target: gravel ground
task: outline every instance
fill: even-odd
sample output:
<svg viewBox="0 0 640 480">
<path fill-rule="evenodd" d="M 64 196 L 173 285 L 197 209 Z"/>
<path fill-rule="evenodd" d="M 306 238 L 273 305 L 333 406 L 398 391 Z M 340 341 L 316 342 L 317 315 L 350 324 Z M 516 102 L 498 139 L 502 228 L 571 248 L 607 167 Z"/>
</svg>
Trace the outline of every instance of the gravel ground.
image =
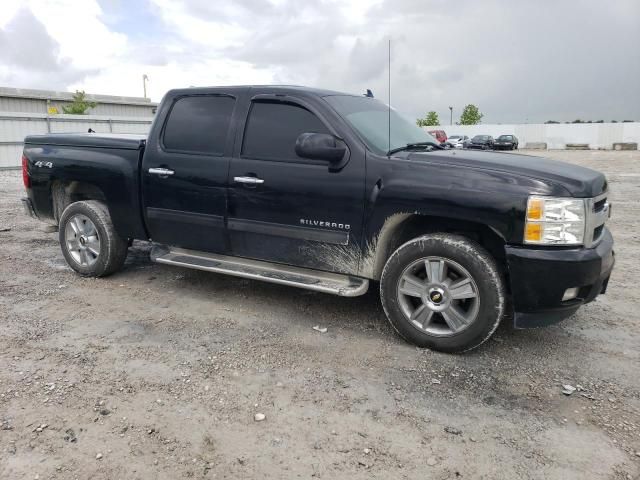
<svg viewBox="0 0 640 480">
<path fill-rule="evenodd" d="M 640 152 L 548 152 L 549 156 L 599 169 L 609 175 L 613 204 L 612 230 L 616 239 L 617 264 L 607 294 L 559 325 L 539 330 L 516 331 L 505 322 L 486 345 L 466 355 L 448 355 L 414 348 L 397 337 L 385 320 L 375 287 L 364 297 L 352 299 L 149 263 L 149 245 L 136 241 L 123 271 L 106 279 L 83 279 L 65 265 L 55 234 L 42 223 L 23 216 L 19 201 L 22 192 L 20 171 L 0 172 L 0 479 L 292 478 L 445 478 L 636 479 L 640 471 L 640 217 Z M 579 388 L 570 397 L 562 394 L 563 383 Z M 329 329 L 324 334 L 312 329 L 316 324 Z"/>
</svg>

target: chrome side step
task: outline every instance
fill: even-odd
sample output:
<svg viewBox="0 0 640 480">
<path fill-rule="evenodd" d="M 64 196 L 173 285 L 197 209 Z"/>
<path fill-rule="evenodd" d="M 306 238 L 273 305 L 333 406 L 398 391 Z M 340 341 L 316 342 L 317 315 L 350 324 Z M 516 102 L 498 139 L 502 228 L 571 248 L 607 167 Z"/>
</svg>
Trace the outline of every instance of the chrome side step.
<svg viewBox="0 0 640 480">
<path fill-rule="evenodd" d="M 172 265 L 225 274 L 308 289 L 341 296 L 352 297 L 362 295 L 368 290 L 369 280 L 347 275 L 325 272 L 261 261 L 202 252 L 172 247 L 154 246 L 151 253 L 151 259 L 158 263 Z"/>
</svg>

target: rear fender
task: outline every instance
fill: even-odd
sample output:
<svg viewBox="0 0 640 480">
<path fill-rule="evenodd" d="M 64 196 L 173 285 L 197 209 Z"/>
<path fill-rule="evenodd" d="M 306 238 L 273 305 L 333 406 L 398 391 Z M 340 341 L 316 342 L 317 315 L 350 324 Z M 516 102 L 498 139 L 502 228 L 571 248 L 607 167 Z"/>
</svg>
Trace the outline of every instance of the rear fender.
<svg viewBox="0 0 640 480">
<path fill-rule="evenodd" d="M 31 169 L 32 189 L 31 196 L 39 216 L 58 219 L 63 208 L 72 200 L 93 199 L 103 201 L 108 207 L 114 227 L 121 237 L 143 239 L 148 238 L 143 224 L 139 192 L 139 150 L 111 148 L 83 147 L 25 144 L 25 154 L 30 162 Z M 39 162 L 51 162 L 51 168 L 38 167 Z"/>
</svg>

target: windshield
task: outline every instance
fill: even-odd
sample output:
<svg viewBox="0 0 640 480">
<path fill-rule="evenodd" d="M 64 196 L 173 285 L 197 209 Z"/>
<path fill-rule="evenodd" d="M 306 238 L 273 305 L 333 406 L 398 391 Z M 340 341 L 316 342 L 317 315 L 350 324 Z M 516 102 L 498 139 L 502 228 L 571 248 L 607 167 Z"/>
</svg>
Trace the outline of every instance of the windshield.
<svg viewBox="0 0 640 480">
<path fill-rule="evenodd" d="M 403 117 L 392 109 L 390 113 L 391 127 L 391 134 L 389 140 L 389 113 L 387 105 L 373 98 L 342 95 L 334 95 L 323 97 L 356 131 L 369 148 L 379 154 L 385 154 L 390 150 L 412 143 L 427 142 L 439 143 L 435 138 L 422 129 Z"/>
<path fill-rule="evenodd" d="M 453 135 L 448 137 L 450 140 L 454 140 L 461 139 L 461 136 Z"/>
<path fill-rule="evenodd" d="M 471 140 L 478 141 L 486 140 L 490 137 L 486 135 L 478 135 L 472 138 L 474 139 Z"/>
<path fill-rule="evenodd" d="M 499 140 L 511 140 L 512 138 L 512 136 L 510 135 L 503 135 L 499 137 Z"/>
</svg>

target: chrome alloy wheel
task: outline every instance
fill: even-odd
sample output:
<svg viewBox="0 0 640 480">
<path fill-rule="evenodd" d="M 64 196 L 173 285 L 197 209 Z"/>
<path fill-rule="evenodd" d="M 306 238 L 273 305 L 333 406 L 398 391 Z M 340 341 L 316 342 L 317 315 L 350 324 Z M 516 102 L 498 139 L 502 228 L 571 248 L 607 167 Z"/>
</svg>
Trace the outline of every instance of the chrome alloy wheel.
<svg viewBox="0 0 640 480">
<path fill-rule="evenodd" d="M 68 252 L 75 262 L 82 266 L 91 266 L 96 262 L 100 253 L 100 240 L 98 232 L 95 225 L 87 216 L 80 214 L 75 214 L 67 221 L 65 229 L 65 244 Z"/>
<path fill-rule="evenodd" d="M 442 257 L 428 257 L 413 261 L 403 272 L 397 285 L 397 298 L 402 312 L 415 328 L 425 333 L 440 337 L 454 335 L 468 328 L 476 319 L 478 315 L 480 304 L 479 290 L 475 281 L 468 271 L 458 263 Z"/>
</svg>

